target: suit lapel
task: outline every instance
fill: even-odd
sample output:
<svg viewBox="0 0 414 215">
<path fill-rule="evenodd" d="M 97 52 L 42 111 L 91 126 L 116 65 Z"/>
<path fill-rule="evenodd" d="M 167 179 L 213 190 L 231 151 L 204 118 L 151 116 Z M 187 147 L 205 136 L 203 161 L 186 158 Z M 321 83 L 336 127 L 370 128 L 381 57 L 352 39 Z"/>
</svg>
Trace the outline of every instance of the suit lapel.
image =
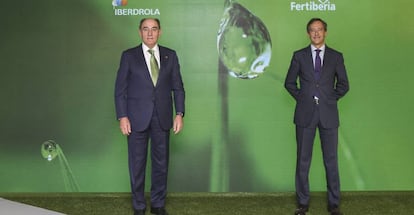
<svg viewBox="0 0 414 215">
<path fill-rule="evenodd" d="M 331 56 L 331 52 L 330 48 L 325 45 L 325 51 L 322 64 L 321 73 L 321 79 L 326 73 L 328 67 L 329 69 L 329 62 L 333 62 L 330 60 L 332 55 Z"/>
<path fill-rule="evenodd" d="M 164 47 L 160 46 L 159 45 L 160 57 L 160 70 L 159 77 L 165 73 L 165 68 L 166 68 L 169 57 L 167 50 Z"/>
<path fill-rule="evenodd" d="M 137 72 L 142 73 L 144 74 L 142 74 L 145 79 L 146 80 L 152 84 L 152 80 L 150 74 L 150 70 L 149 72 L 148 67 L 145 58 L 142 47 L 142 43 L 141 45 L 137 46 L 136 51 L 135 49 L 136 57 L 135 55 L 137 70 Z"/>
<path fill-rule="evenodd" d="M 307 71 L 310 71 L 312 76 L 314 77 L 314 65 L 313 61 L 312 50 L 310 46 L 308 46 L 305 50 L 305 56 L 304 56 L 306 60 L 306 64 L 308 68 Z"/>
</svg>

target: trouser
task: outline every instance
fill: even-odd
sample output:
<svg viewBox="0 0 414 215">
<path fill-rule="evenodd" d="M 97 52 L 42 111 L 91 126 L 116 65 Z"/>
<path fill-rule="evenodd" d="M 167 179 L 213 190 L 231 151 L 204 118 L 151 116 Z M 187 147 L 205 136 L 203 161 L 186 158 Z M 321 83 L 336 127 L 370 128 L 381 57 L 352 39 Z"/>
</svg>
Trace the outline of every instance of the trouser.
<svg viewBox="0 0 414 215">
<path fill-rule="evenodd" d="M 169 156 L 169 130 L 163 130 L 160 126 L 158 117 L 155 111 L 154 111 L 149 128 L 143 132 L 133 131 L 128 137 L 128 157 L 133 207 L 136 210 L 146 209 L 146 203 L 144 195 L 145 193 L 145 177 L 147 160 L 148 144 L 150 138 L 151 140 L 150 152 L 151 158 L 151 207 L 164 207 L 167 191 L 167 180 Z"/>
<path fill-rule="evenodd" d="M 295 177 L 297 203 L 303 205 L 309 205 L 310 196 L 309 185 L 309 173 L 312 157 L 313 145 L 317 128 L 319 132 L 326 176 L 328 200 L 328 207 L 338 207 L 340 202 L 340 185 L 337 154 L 338 140 L 338 128 L 324 128 L 321 126 L 319 109 L 317 106 L 311 125 L 307 127 L 296 126 L 297 150 L 296 179 Z"/>
</svg>

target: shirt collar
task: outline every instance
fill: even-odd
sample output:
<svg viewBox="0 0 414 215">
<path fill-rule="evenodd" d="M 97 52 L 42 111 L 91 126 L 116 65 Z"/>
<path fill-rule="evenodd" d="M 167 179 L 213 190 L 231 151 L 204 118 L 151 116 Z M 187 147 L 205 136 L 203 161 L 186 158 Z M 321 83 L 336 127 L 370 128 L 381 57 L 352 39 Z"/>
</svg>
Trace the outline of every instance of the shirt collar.
<svg viewBox="0 0 414 215">
<path fill-rule="evenodd" d="M 313 45 L 311 43 L 311 47 L 312 53 L 317 49 L 320 49 L 322 53 L 323 51 L 324 53 L 326 45 L 324 44 L 319 48 L 317 48 Z"/>
<path fill-rule="evenodd" d="M 142 48 L 144 53 L 148 53 L 148 51 L 150 48 L 146 45 L 143 43 L 142 44 Z M 156 52 L 154 53 L 159 53 L 159 47 L 157 43 L 152 49 Z"/>
</svg>

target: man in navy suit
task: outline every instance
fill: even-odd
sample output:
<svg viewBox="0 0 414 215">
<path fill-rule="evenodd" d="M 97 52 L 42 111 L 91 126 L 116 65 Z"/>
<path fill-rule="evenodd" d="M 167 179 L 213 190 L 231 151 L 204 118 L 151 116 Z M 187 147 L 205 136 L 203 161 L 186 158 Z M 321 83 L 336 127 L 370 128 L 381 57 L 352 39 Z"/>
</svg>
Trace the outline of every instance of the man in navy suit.
<svg viewBox="0 0 414 215">
<path fill-rule="evenodd" d="M 294 52 L 288 72 L 285 81 L 285 87 L 287 90 L 296 101 L 296 105 L 294 117 L 294 122 L 296 126 L 297 158 L 295 183 L 298 207 L 295 211 L 295 215 L 305 215 L 308 210 L 310 197 L 308 176 L 312 157 L 313 144 L 317 128 L 320 136 L 327 183 L 328 203 L 328 211 L 333 215 L 341 215 L 339 208 L 340 200 L 340 185 L 337 154 L 338 140 L 339 115 L 337 105 L 338 100 L 348 92 L 349 86 L 347 75 L 344 63 L 343 55 L 339 52 L 326 46 L 325 39 L 327 32 L 327 26 L 326 22 L 318 18 L 312 18 L 307 25 L 307 30 L 311 43 L 309 46 Z"/>
<path fill-rule="evenodd" d="M 140 21 L 139 32 L 142 42 L 139 46 L 129 49 L 123 52 L 117 75 L 115 87 L 115 100 L 116 112 L 122 134 L 127 135 L 128 143 L 128 157 L 134 215 L 145 215 L 146 201 L 144 197 L 145 179 L 148 143 L 151 138 L 150 152 L 151 156 L 151 213 L 159 215 L 166 215 L 165 202 L 167 191 L 167 181 L 169 154 L 169 141 L 170 129 L 173 128 L 174 135 L 182 131 L 185 108 L 184 102 L 185 95 L 178 58 L 174 50 L 158 45 L 157 41 L 161 33 L 160 20 L 153 18 L 145 18 Z M 173 114 L 173 105 L 175 109 L 175 114 Z"/>
</svg>

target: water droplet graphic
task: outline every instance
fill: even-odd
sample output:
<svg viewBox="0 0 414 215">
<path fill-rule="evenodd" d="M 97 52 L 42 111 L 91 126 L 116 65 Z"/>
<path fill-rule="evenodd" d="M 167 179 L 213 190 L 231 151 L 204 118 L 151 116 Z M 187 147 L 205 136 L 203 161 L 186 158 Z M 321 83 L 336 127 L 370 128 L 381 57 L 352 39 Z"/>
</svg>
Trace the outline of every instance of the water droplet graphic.
<svg viewBox="0 0 414 215">
<path fill-rule="evenodd" d="M 43 157 L 49 161 L 51 161 L 58 155 L 58 151 L 57 146 L 55 141 L 51 140 L 46 140 L 41 146 L 41 153 Z"/>
<path fill-rule="evenodd" d="M 62 173 L 63 182 L 65 187 L 66 191 L 71 192 L 77 192 L 80 190 L 77 182 L 73 174 L 69 164 L 65 156 L 61 147 L 53 140 L 48 140 L 44 142 L 43 142 L 41 146 L 41 153 L 42 157 L 48 160 L 49 162 L 53 160 L 58 160 L 60 172 Z"/>
<path fill-rule="evenodd" d="M 217 42 L 219 57 L 222 62 L 226 67 L 231 76 L 243 79 L 252 79 L 257 77 L 265 71 L 265 68 L 269 66 L 271 55 L 271 40 L 270 35 L 266 27 L 262 21 L 239 3 L 233 2 L 228 2 L 221 20 L 217 38 Z"/>
</svg>

